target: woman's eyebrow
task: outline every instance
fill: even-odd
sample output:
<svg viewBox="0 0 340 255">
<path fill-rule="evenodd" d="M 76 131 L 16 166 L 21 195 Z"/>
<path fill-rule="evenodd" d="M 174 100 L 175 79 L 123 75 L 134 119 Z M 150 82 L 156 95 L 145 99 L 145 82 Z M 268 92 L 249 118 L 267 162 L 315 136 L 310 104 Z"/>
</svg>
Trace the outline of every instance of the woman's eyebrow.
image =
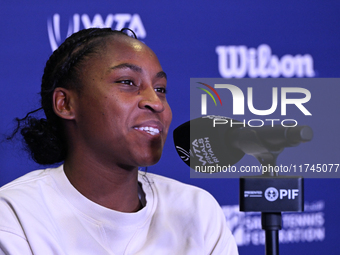
<svg viewBox="0 0 340 255">
<path fill-rule="evenodd" d="M 167 81 L 167 76 L 165 72 L 163 71 L 161 71 L 156 74 L 156 78 L 165 78 Z"/>
<path fill-rule="evenodd" d="M 142 68 L 136 65 L 128 63 L 123 63 L 116 66 L 111 67 L 110 70 L 119 69 L 125 69 L 127 68 L 139 73 L 143 73 Z M 158 78 L 163 78 L 167 79 L 167 76 L 165 72 L 163 71 L 161 71 L 157 73 L 155 77 Z"/>
<path fill-rule="evenodd" d="M 142 68 L 136 65 L 127 63 L 124 63 L 120 64 L 116 66 L 114 66 L 110 68 L 111 70 L 116 69 L 125 69 L 127 68 L 139 73 L 142 73 Z"/>
</svg>

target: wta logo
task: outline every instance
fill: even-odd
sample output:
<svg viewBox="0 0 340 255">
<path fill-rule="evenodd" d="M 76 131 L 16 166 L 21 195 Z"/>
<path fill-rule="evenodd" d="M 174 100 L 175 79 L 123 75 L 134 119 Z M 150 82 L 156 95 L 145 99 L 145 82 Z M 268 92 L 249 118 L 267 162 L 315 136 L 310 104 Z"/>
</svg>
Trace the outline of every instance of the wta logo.
<svg viewBox="0 0 340 255">
<path fill-rule="evenodd" d="M 213 95 L 210 91 L 204 88 L 198 87 L 197 88 L 205 92 L 208 93 L 206 94 L 202 94 L 201 97 L 201 115 L 207 115 L 207 101 L 207 94 L 210 96 L 213 100 L 215 104 L 216 107 L 217 105 L 217 103 L 214 96 Z M 222 107 L 222 102 L 220 97 L 216 90 L 211 86 L 207 84 L 200 82 L 196 82 L 203 85 L 210 89 L 217 97 Z"/>
<path fill-rule="evenodd" d="M 52 18 L 48 19 L 47 24 L 47 28 L 50 44 L 52 51 L 56 50 L 63 41 L 72 34 L 77 32 L 82 29 L 93 28 L 95 27 L 102 28 L 108 27 L 116 30 L 120 30 L 126 27 L 134 31 L 138 39 L 144 39 L 146 36 L 146 31 L 143 24 L 142 20 L 138 14 L 120 13 L 112 14 L 108 14 L 106 18 L 99 14 L 95 14 L 92 20 L 88 14 L 81 14 L 75 13 L 72 17 L 68 18 L 68 25 L 66 30 L 67 18 L 61 23 L 61 18 L 59 14 L 55 13 Z M 64 36 L 62 36 L 62 32 L 64 32 Z"/>
</svg>

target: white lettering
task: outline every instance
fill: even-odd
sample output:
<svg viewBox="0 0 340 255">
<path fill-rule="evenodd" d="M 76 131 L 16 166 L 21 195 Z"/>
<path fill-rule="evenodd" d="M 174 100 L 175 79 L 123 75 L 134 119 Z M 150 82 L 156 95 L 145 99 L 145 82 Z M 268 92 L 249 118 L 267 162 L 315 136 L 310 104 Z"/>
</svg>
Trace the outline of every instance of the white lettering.
<svg viewBox="0 0 340 255">
<path fill-rule="evenodd" d="M 68 37 L 72 34 L 79 31 L 81 28 L 81 22 L 84 29 L 97 27 L 102 28 L 109 27 L 116 30 L 120 30 L 125 27 L 130 28 L 136 35 L 138 39 L 144 39 L 146 36 L 146 31 L 139 15 L 137 14 L 120 13 L 116 14 L 108 14 L 104 20 L 103 16 L 100 14 L 95 14 L 92 20 L 88 14 L 84 14 L 80 15 L 76 13 L 69 22 L 66 37 L 61 39 L 60 15 L 57 13 L 53 15 L 53 18 L 48 20 L 47 23 L 48 35 L 52 51 L 57 49 L 64 39 Z"/>
<path fill-rule="evenodd" d="M 294 199 L 298 196 L 299 190 L 297 189 L 280 189 L 280 199 L 284 199 L 282 198 L 287 197 L 289 199 Z"/>
<path fill-rule="evenodd" d="M 311 99 L 311 95 L 310 91 L 304 88 L 292 87 L 282 87 L 281 90 L 281 115 L 286 115 L 286 105 L 289 104 L 294 104 L 306 115 L 312 115 L 302 104 L 307 102 Z M 306 96 L 304 98 L 294 99 L 287 99 L 286 96 L 287 93 L 302 93 Z"/>
<path fill-rule="evenodd" d="M 117 22 L 115 30 L 116 28 L 116 30 L 120 30 L 125 27 L 126 27 L 126 23 L 130 21 L 131 19 L 131 15 L 129 14 L 116 14 L 115 17 L 115 21 Z"/>
<path fill-rule="evenodd" d="M 131 19 L 131 21 L 129 27 L 132 31 L 136 34 L 137 38 L 142 39 L 146 37 L 146 31 L 139 15 L 138 14 L 134 14 Z"/>
<path fill-rule="evenodd" d="M 220 75 L 224 78 L 242 78 L 247 75 L 252 78 L 259 77 L 265 78 L 268 77 L 294 77 L 292 76 L 301 77 L 314 77 L 315 73 L 313 69 L 313 60 L 312 56 L 308 54 L 302 55 L 299 54 L 294 56 L 288 54 L 283 56 L 279 59 L 276 55 L 273 55 L 270 46 L 262 43 L 257 49 L 253 48 L 246 49 L 248 48 L 244 45 L 238 46 L 226 46 L 220 45 L 216 47 L 216 52 L 218 56 L 218 67 Z"/>
<path fill-rule="evenodd" d="M 278 100 L 277 101 L 278 96 L 277 87 L 273 87 L 272 90 L 272 105 L 270 109 L 266 110 L 258 110 L 254 108 L 253 103 L 253 92 L 252 87 L 248 87 L 248 98 L 247 103 L 248 101 L 248 107 L 251 113 L 258 115 L 269 115 L 273 113 L 276 109 L 277 108 Z"/>
<path fill-rule="evenodd" d="M 99 28 L 111 27 L 113 23 L 114 19 L 114 15 L 110 14 L 107 17 L 105 21 L 105 22 L 100 14 L 95 14 L 95 15 L 92 22 L 91 22 L 90 18 L 87 14 L 83 14 L 81 17 L 81 19 L 85 28 L 85 29 L 90 28 L 98 27 Z"/>
</svg>

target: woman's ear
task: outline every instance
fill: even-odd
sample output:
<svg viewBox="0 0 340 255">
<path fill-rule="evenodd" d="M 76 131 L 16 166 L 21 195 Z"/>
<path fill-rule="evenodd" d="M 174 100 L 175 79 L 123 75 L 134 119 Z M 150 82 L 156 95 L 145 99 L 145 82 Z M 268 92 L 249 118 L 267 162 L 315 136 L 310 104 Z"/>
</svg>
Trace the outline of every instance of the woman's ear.
<svg viewBox="0 0 340 255">
<path fill-rule="evenodd" d="M 69 90 L 64 88 L 59 87 L 54 90 L 53 95 L 53 109 L 56 115 L 64 119 L 70 120 L 75 118 L 75 108 L 76 94 L 73 90 Z"/>
</svg>

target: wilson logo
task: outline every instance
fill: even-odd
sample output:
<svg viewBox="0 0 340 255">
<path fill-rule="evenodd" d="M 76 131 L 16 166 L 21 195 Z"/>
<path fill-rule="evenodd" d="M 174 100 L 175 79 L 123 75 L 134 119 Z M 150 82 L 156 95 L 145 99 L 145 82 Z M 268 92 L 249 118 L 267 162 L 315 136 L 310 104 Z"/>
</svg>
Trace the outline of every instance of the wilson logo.
<svg viewBox="0 0 340 255">
<path fill-rule="evenodd" d="M 220 75 L 224 78 L 242 78 L 248 75 L 248 77 L 253 78 L 259 77 L 263 78 L 270 77 L 314 77 L 315 73 L 313 67 L 313 60 L 312 56 L 308 54 L 302 55 L 299 54 L 294 56 L 289 54 L 284 55 L 280 58 L 272 53 L 270 46 L 262 43 L 257 49 L 253 48 L 248 48 L 245 46 L 227 46 L 221 45 L 216 47 L 216 52 L 218 56 L 218 67 Z"/>
</svg>

